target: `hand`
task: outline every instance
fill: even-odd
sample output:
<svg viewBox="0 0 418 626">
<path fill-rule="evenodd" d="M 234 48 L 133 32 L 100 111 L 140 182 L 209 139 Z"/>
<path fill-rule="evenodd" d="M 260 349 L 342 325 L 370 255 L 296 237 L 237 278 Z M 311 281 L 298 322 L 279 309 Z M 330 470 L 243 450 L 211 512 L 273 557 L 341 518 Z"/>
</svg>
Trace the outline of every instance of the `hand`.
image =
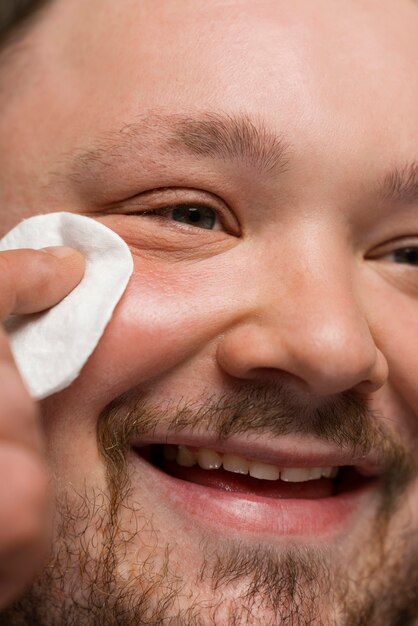
<svg viewBox="0 0 418 626">
<path fill-rule="evenodd" d="M 0 610 L 16 598 L 32 580 L 44 557 L 48 538 L 48 483 L 42 455 L 43 445 L 36 406 L 25 387 L 14 362 L 6 335 L 0 325 Z M 16 250 L 0 252 L 0 321 L 10 314 L 24 314 L 38 312 L 57 304 L 80 282 L 84 272 L 84 261 L 81 254 L 69 248 L 48 248 L 44 251 L 26 250 Z"/>
</svg>

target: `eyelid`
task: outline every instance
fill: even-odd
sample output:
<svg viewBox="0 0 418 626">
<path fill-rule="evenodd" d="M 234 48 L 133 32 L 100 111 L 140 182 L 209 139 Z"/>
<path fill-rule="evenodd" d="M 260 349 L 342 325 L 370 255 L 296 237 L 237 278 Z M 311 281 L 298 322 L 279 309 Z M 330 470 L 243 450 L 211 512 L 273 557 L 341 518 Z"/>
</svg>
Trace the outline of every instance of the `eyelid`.
<svg viewBox="0 0 418 626">
<path fill-rule="evenodd" d="M 203 192 L 199 190 L 187 188 L 160 188 L 138 194 L 114 204 L 105 212 L 127 211 L 131 215 L 137 214 L 144 215 L 173 210 L 177 205 L 190 205 L 203 206 L 211 209 L 215 211 L 222 225 L 226 232 L 235 236 L 240 236 L 240 224 L 233 211 L 217 196 L 208 192 Z"/>
<path fill-rule="evenodd" d="M 382 257 L 390 254 L 398 250 L 408 248 L 418 248 L 418 234 L 416 237 L 412 236 L 407 236 L 398 238 L 379 245 L 379 246 L 371 251 L 366 257 L 373 259 Z"/>
</svg>

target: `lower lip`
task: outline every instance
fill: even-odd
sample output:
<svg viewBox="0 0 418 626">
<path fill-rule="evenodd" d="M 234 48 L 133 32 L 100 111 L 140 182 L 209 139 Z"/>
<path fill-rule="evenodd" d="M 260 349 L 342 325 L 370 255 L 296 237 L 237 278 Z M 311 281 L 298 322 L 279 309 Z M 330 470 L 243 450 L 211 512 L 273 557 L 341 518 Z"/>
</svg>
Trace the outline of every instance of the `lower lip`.
<svg viewBox="0 0 418 626">
<path fill-rule="evenodd" d="M 272 498 L 243 493 L 230 492 L 190 482 L 173 477 L 165 473 L 135 454 L 136 459 L 141 465 L 141 473 L 142 479 L 149 477 L 149 485 L 153 495 L 161 502 L 169 506 L 174 515 L 193 519 L 206 529 L 211 526 L 216 532 L 244 533 L 260 535 L 277 537 L 278 536 L 316 537 L 342 533 L 352 526 L 353 519 L 365 511 L 376 488 L 376 480 L 371 480 L 351 491 L 344 492 L 334 496 L 315 499 L 287 498 Z"/>
</svg>

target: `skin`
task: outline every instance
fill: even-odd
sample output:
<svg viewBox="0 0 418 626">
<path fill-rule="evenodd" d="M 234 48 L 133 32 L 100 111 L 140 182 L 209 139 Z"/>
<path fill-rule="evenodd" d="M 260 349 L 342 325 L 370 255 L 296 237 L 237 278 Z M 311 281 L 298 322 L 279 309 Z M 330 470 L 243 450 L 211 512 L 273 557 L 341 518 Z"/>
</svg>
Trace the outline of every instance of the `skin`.
<svg viewBox="0 0 418 626">
<path fill-rule="evenodd" d="M 390 434 L 399 438 L 407 451 L 418 449 L 417 335 L 418 331 L 418 267 L 395 261 L 393 251 L 418 244 L 417 204 L 382 200 L 375 190 L 390 169 L 417 160 L 418 119 L 417 100 L 418 10 L 409 0 L 289 2 L 161 2 L 56 0 L 24 36 L 23 44 L 6 56 L 1 70 L 0 171 L 1 229 L 4 233 L 26 216 L 60 210 L 77 212 L 100 220 L 129 242 L 135 263 L 134 275 L 99 345 L 74 385 L 42 403 L 42 431 L 46 444 L 46 459 L 56 492 L 75 506 L 79 494 L 110 493 L 105 464 L 98 448 L 96 430 L 100 414 L 120 395 L 129 391 L 152 407 L 186 400 L 203 406 L 208 395 L 266 385 L 290 389 L 307 408 L 349 391 L 362 394 Z M 201 624 L 226 624 L 237 609 L 232 598 L 246 588 L 244 582 L 222 596 L 205 581 L 196 587 L 203 541 L 222 552 L 229 540 L 172 512 L 134 458 L 129 456 L 127 470 L 131 488 L 117 522 L 132 535 L 127 556 L 119 561 L 117 581 L 147 578 L 139 565 L 147 560 L 154 573 L 162 569 L 167 543 L 171 549 L 170 567 L 185 584 L 167 613 L 173 624 L 186 624 L 187 606 L 201 602 Z M 200 115 L 207 110 L 213 114 L 244 115 L 279 136 L 286 153 L 285 167 L 261 170 L 248 160 L 173 153 L 161 145 L 162 115 Z M 404 555 L 402 567 L 387 559 L 387 573 L 380 573 L 375 587 L 409 576 L 418 530 L 418 480 L 414 478 L 387 530 L 387 551 Z M 373 536 L 377 505 L 372 497 L 346 537 L 337 537 L 336 568 L 354 561 L 353 576 L 370 575 L 366 547 Z M 219 209 L 225 220 L 213 230 L 183 226 L 166 217 L 128 214 L 197 200 Z M 140 133 L 140 141 L 113 161 L 107 154 L 121 128 L 128 135 L 151 114 L 153 122 Z M 355 624 L 337 607 L 337 595 L 318 599 L 321 624 Z M 97 515 L 89 517 L 88 536 L 98 535 L 98 548 L 89 547 L 87 563 L 95 559 L 106 542 Z M 277 624 L 273 607 L 262 605 L 248 620 L 250 624 Z M 279 554 L 291 549 L 280 537 L 263 537 L 263 544 Z M 81 155 L 102 148 L 90 175 Z M 395 624 L 374 612 L 365 624 Z M 212 601 L 222 606 L 214 616 L 206 607 Z M 252 550 L 259 538 L 245 535 L 245 541 Z M 407 530 L 408 549 L 398 549 Z M 247 623 L 236 611 L 235 624 Z M 364 562 L 355 558 L 363 550 Z"/>
<path fill-rule="evenodd" d="M 39 412 L 26 390 L 14 363 L 5 332 L 0 333 L 1 351 L 0 362 L 2 407 L 0 416 L 1 432 L 1 454 L 0 459 L 3 475 L 9 478 L 3 482 L 1 489 L 2 506 L 0 528 L 0 551 L 1 559 L 0 588 L 0 599 L 3 606 L 21 592 L 32 578 L 45 556 L 46 546 L 46 535 L 45 530 L 49 523 L 47 489 L 47 475 L 44 460 L 44 445 L 39 423 Z M 0 268 L 2 291 L 0 301 L 0 315 L 3 320 L 10 314 L 27 314 L 44 310 L 56 304 L 76 286 L 83 276 L 84 262 L 80 253 L 69 248 L 58 247 L 40 251 L 25 250 L 2 252 L 0 256 Z"/>
</svg>

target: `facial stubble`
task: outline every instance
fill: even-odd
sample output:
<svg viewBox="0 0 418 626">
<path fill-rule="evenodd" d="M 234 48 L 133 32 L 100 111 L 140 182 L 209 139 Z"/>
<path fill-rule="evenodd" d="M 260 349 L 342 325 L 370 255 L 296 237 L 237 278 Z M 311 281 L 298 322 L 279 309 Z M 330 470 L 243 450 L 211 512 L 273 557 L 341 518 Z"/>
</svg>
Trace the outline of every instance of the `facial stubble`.
<svg viewBox="0 0 418 626">
<path fill-rule="evenodd" d="M 220 399 L 206 399 L 197 403 L 179 403 L 174 407 L 152 407 L 133 395 L 121 397 L 104 410 L 98 422 L 98 445 L 106 465 L 109 490 L 104 493 L 92 488 L 81 494 L 67 492 L 58 495 L 57 534 L 50 562 L 27 595 L 0 619 L 0 624 L 43 626 L 109 626 L 116 625 L 239 626 L 244 625 L 283 626 L 409 626 L 418 616 L 418 570 L 413 554 L 417 542 L 407 528 L 401 533 L 393 527 L 400 499 L 415 475 L 408 453 L 380 427 L 361 399 L 349 394 L 334 399 L 315 411 L 301 410 L 289 393 L 265 388 L 230 393 Z M 315 548 L 294 544 L 281 547 L 264 544 L 254 545 L 241 540 L 227 541 L 208 532 L 201 540 L 193 576 L 184 568 L 176 538 L 169 542 L 156 521 L 134 497 L 129 457 L 129 441 L 135 436 L 149 434 L 160 423 L 167 425 L 167 431 L 198 430 L 209 425 L 221 440 L 240 432 L 279 434 L 303 432 L 355 449 L 360 454 L 377 447 L 387 462 L 389 477 L 366 542 L 350 557 L 343 547 L 336 553 L 327 548 Z"/>
</svg>

